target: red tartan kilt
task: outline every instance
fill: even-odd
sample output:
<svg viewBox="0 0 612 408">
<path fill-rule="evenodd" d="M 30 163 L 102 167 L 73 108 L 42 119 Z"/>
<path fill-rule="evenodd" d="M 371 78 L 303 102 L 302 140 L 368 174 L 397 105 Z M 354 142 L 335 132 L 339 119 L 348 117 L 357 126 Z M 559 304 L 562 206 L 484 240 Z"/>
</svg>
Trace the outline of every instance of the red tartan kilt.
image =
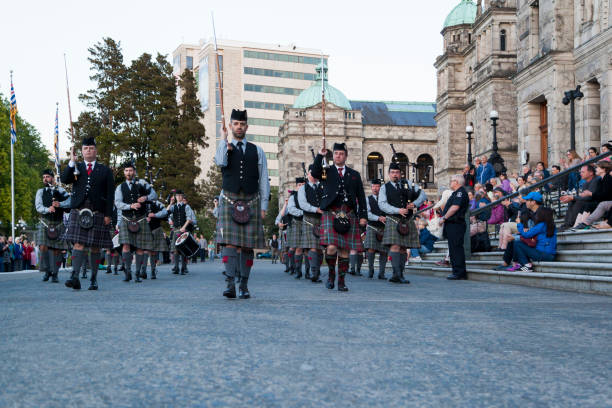
<svg viewBox="0 0 612 408">
<path fill-rule="evenodd" d="M 361 235 L 359 227 L 359 222 L 354 212 L 349 212 L 350 228 L 346 234 L 338 234 L 333 227 L 333 223 L 334 215 L 329 211 L 324 211 L 321 218 L 320 243 L 323 246 L 332 245 L 340 249 L 363 251 L 363 244 L 361 239 Z"/>
</svg>

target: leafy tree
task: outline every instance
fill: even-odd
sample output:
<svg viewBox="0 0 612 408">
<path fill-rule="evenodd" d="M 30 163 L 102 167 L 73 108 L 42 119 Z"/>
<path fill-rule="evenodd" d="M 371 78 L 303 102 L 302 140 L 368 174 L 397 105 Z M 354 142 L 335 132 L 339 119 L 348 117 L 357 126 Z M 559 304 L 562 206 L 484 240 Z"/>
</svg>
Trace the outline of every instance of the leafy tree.
<svg viewBox="0 0 612 408">
<path fill-rule="evenodd" d="M 266 238 L 270 238 L 274 234 L 278 234 L 278 226 L 274 224 L 279 212 L 278 204 L 278 199 L 279 189 L 275 186 L 271 187 L 270 199 L 268 209 L 266 216 L 264 220 L 264 229 Z"/>
<path fill-rule="evenodd" d="M 220 169 L 217 165 L 213 163 L 209 169 L 203 181 L 202 181 L 200 189 L 202 193 L 202 196 L 207 212 L 212 213 L 214 206 L 214 198 L 220 194 L 222 187 L 222 175 Z"/>
</svg>

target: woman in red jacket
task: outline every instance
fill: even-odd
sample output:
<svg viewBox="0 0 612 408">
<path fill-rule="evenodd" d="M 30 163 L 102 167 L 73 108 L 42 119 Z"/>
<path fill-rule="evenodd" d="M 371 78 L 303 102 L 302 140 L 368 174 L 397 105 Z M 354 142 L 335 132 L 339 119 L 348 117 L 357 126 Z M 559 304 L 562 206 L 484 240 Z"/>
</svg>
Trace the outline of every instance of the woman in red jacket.
<svg viewBox="0 0 612 408">
<path fill-rule="evenodd" d="M 23 243 L 23 249 L 24 247 L 23 256 L 23 266 L 24 270 L 30 269 L 31 267 L 31 263 L 32 253 L 34 249 L 32 245 L 26 240 L 24 240 Z"/>
</svg>

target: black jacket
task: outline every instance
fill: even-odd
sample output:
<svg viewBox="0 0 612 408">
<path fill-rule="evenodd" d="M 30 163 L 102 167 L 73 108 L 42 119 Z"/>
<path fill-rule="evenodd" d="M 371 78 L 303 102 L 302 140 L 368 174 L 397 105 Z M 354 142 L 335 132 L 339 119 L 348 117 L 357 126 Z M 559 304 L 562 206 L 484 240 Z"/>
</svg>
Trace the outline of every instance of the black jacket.
<svg viewBox="0 0 612 408">
<path fill-rule="evenodd" d="M 597 202 L 608 201 L 612 201 L 612 177 L 608 172 L 601 180 L 596 191 L 593 194 L 593 199 Z"/>
<path fill-rule="evenodd" d="M 367 219 L 367 207 L 366 200 L 360 173 L 346 166 L 344 168 L 343 180 L 348 201 L 345 203 L 356 212 L 359 219 Z M 319 153 L 315 158 L 312 170 L 312 176 L 320 180 L 323 189 L 320 208 L 326 210 L 333 205 L 338 197 L 338 193 L 340 182 L 339 174 L 334 166 L 330 167 L 326 172 L 327 176 L 326 181 L 321 178 L 323 169 L 322 164 L 323 156 Z"/>
<path fill-rule="evenodd" d="M 82 207 L 85 201 L 86 193 L 91 203 L 93 210 L 101 212 L 105 216 L 112 217 L 114 201 L 114 189 L 115 191 L 114 178 L 112 172 L 108 167 L 97 161 L 90 176 L 87 176 L 87 170 L 84 162 L 80 162 L 76 163 L 80 173 L 75 181 L 73 167 L 68 166 L 62 171 L 60 179 L 63 184 L 73 184 L 71 199 L 71 209 L 78 209 Z M 87 193 L 87 186 L 89 182 L 89 192 Z"/>
</svg>

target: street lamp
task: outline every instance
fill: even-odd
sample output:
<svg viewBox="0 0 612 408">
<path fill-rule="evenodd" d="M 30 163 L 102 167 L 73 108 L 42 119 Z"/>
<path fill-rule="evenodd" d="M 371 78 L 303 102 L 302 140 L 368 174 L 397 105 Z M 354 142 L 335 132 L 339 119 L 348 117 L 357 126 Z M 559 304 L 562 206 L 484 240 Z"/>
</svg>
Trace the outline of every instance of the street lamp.
<svg viewBox="0 0 612 408">
<path fill-rule="evenodd" d="M 468 143 L 468 153 L 467 158 L 468 164 L 472 165 L 473 158 L 472 157 L 472 148 L 471 150 L 472 135 L 474 131 L 472 124 L 471 122 L 466 128 L 467 137 Z"/>
<path fill-rule="evenodd" d="M 498 151 L 497 134 L 496 127 L 497 129 L 497 121 L 499 118 L 499 113 L 495 110 L 490 111 L 490 119 L 492 120 L 493 134 L 493 140 L 492 153 L 489 159 L 494 169 L 497 177 L 502 173 L 505 173 L 506 171 L 503 158 L 499 155 Z"/>
<path fill-rule="evenodd" d="M 566 105 L 570 104 L 570 150 L 576 150 L 575 141 L 575 106 L 574 102 L 576 99 L 580 100 L 585 95 L 580 91 L 581 85 L 577 85 L 576 89 L 564 92 L 565 97 L 563 98 L 562 103 Z"/>
</svg>

